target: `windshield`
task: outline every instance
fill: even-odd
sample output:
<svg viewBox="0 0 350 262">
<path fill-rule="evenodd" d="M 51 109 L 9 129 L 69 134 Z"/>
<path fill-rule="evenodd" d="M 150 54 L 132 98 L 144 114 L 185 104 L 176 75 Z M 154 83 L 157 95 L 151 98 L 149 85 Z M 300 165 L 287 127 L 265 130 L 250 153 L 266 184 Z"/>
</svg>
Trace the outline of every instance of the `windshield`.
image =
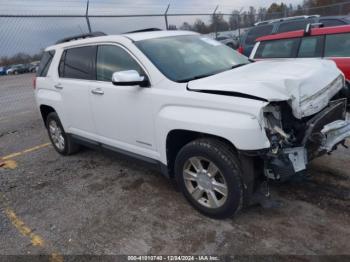
<svg viewBox="0 0 350 262">
<path fill-rule="evenodd" d="M 204 36 L 192 35 L 187 35 L 185 36 L 178 36 L 152 39 L 144 40 L 136 42 L 136 45 L 151 61 L 165 76 L 174 81 L 179 82 L 186 82 L 205 77 L 229 70 L 240 65 L 249 63 L 248 58 L 242 55 L 223 44 L 219 42 Z"/>
</svg>

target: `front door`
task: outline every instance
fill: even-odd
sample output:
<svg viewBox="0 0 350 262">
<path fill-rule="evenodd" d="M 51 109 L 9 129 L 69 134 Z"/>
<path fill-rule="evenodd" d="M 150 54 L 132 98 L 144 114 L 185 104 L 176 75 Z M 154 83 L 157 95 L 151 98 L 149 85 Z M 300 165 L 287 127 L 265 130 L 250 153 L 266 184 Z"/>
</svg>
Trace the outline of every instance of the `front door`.
<svg viewBox="0 0 350 262">
<path fill-rule="evenodd" d="M 145 71 L 128 51 L 122 47 L 117 45 L 100 45 L 97 50 L 96 73 L 96 82 L 91 92 L 91 103 L 94 120 L 98 136 L 101 143 L 131 152 L 152 158 L 156 158 L 155 151 L 154 128 L 152 98 L 152 88 L 143 88 L 139 86 L 116 86 L 112 84 L 112 73 L 127 70 L 135 70 L 144 75 Z"/>
</svg>

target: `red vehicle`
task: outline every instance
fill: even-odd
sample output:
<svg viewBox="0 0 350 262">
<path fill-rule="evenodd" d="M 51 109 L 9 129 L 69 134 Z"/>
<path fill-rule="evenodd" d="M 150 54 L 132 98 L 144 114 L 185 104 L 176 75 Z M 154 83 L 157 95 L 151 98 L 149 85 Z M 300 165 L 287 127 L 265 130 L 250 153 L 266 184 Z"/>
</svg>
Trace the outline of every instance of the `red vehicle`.
<svg viewBox="0 0 350 262">
<path fill-rule="evenodd" d="M 350 25 L 331 27 L 327 27 L 311 28 L 314 26 L 310 24 L 304 30 L 294 31 L 266 36 L 258 38 L 251 54 L 250 58 L 255 60 L 268 59 L 293 58 L 320 58 L 333 60 L 345 75 L 349 86 L 350 74 Z"/>
</svg>

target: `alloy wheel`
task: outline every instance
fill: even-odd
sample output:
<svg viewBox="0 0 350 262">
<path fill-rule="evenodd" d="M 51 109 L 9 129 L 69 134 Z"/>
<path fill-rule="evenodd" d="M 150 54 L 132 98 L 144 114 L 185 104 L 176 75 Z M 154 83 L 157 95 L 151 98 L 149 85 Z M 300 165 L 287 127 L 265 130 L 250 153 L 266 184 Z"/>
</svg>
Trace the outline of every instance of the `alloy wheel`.
<svg viewBox="0 0 350 262">
<path fill-rule="evenodd" d="M 183 170 L 183 176 L 186 188 L 190 194 L 192 198 L 200 204 L 208 208 L 218 208 L 224 205 L 227 199 L 228 193 L 228 189 L 227 184 L 221 172 L 217 166 L 211 161 L 205 158 L 201 157 L 192 157 L 186 161 Z"/>
<path fill-rule="evenodd" d="M 65 148 L 65 141 L 62 130 L 55 120 L 51 120 L 49 123 L 49 133 L 52 140 L 55 146 L 61 151 L 63 151 Z"/>
</svg>

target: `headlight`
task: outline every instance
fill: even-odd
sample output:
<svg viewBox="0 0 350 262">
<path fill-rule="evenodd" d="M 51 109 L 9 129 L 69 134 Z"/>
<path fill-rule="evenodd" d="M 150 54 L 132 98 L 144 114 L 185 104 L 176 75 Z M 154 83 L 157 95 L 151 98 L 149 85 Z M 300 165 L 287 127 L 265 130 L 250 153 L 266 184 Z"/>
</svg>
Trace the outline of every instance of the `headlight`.
<svg viewBox="0 0 350 262">
<path fill-rule="evenodd" d="M 331 97 L 337 94 L 345 85 L 345 78 L 343 74 L 340 75 L 328 85 L 311 96 L 309 96 L 301 98 L 301 104 L 306 102 L 311 101 L 323 94 L 325 92 L 329 92 Z"/>
</svg>

